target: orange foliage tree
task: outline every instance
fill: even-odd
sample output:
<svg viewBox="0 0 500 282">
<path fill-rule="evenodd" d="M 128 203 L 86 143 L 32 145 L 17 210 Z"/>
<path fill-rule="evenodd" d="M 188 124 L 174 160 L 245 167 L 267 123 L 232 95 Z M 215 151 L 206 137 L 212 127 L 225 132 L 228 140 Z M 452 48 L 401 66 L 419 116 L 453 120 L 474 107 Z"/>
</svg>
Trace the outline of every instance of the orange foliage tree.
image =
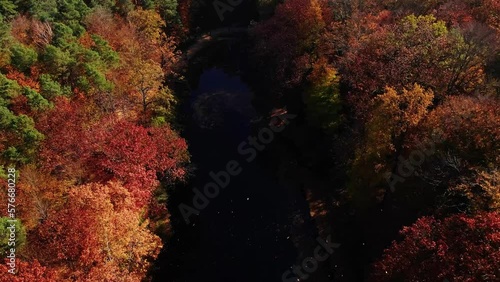
<svg viewBox="0 0 500 282">
<path fill-rule="evenodd" d="M 141 218 L 141 212 L 135 209 L 133 198 L 127 190 L 117 182 L 111 182 L 106 184 L 98 184 L 94 183 L 81 186 L 75 186 L 69 193 L 66 205 L 56 213 L 51 213 L 46 220 L 28 235 L 30 243 L 30 255 L 56 270 L 61 280 L 68 279 L 82 281 L 114 281 L 120 278 L 126 281 L 140 281 L 144 277 L 150 263 L 158 254 L 161 247 L 161 239 L 147 229 L 148 222 Z"/>
<path fill-rule="evenodd" d="M 443 141 L 438 148 L 444 152 L 449 152 L 465 160 L 468 160 L 469 164 L 487 166 L 500 162 L 500 157 L 498 153 L 500 149 L 500 118 L 498 110 L 500 106 L 499 102 L 495 99 L 485 97 L 481 98 L 458 96 L 456 97 L 450 97 L 441 105 L 431 112 L 426 120 L 422 124 L 421 128 L 418 133 L 412 135 L 407 146 L 413 147 L 423 135 L 427 135 L 434 130 L 439 129 L 443 134 Z"/>
<path fill-rule="evenodd" d="M 8 272 L 9 268 L 6 264 L 0 264 L 0 282 L 25 282 L 29 281 L 46 282 L 50 282 L 57 281 L 57 274 L 54 270 L 49 267 L 41 266 L 37 259 L 31 262 L 25 261 L 18 258 L 16 262 L 17 273 L 14 275 Z"/>
</svg>

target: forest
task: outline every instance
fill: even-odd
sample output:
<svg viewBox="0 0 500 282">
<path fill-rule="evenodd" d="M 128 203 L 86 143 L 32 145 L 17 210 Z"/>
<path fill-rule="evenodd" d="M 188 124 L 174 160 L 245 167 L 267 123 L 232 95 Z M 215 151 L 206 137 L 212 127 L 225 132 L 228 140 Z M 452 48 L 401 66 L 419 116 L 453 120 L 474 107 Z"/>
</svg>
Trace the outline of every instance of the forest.
<svg viewBox="0 0 500 282">
<path fill-rule="evenodd" d="M 160 281 L 177 282 L 367 281 L 450 282 L 500 281 L 500 0 L 0 0 L 0 282 L 55 282 L 59 281 L 108 282 Z"/>
</svg>

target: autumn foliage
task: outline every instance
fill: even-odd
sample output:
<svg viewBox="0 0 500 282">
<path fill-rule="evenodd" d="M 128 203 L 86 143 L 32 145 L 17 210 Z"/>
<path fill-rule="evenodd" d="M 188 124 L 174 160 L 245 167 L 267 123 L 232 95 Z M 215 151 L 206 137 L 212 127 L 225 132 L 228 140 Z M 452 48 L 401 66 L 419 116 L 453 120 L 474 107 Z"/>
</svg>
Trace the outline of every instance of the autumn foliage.
<svg viewBox="0 0 500 282">
<path fill-rule="evenodd" d="M 148 128 L 120 119 L 115 116 L 106 116 L 94 121 L 84 113 L 77 103 L 62 99 L 57 102 L 53 112 L 48 112 L 47 116 L 40 119 L 40 128 L 48 137 L 42 148 L 40 155 L 45 169 L 57 174 L 63 179 L 74 179 L 76 184 L 80 184 L 94 182 L 105 183 L 111 180 L 120 181 L 129 191 L 140 208 L 150 201 L 151 192 L 158 186 L 157 176 L 168 178 L 172 181 L 183 179 L 185 172 L 183 166 L 188 159 L 186 151 L 187 147 L 186 142 L 167 126 Z"/>
<path fill-rule="evenodd" d="M 348 98 L 355 106 L 355 111 L 362 116 L 366 115 L 366 103 L 377 94 L 381 94 L 386 86 L 395 87 L 399 90 L 412 84 L 417 83 L 434 91 L 436 98 L 440 99 L 445 95 L 470 94 L 479 89 L 484 81 L 484 62 L 487 55 L 478 42 L 473 41 L 456 30 L 448 28 L 443 21 L 439 21 L 433 16 L 418 16 L 410 15 L 394 23 L 383 27 L 363 37 L 351 51 L 347 53 L 343 61 L 342 68 L 346 70 L 346 80 L 352 89 Z"/>
<path fill-rule="evenodd" d="M 261 108 L 285 108 L 299 116 L 275 143 L 289 153 L 285 158 L 270 158 L 281 175 L 304 174 L 299 185 L 309 200 L 321 194 L 326 214 L 337 208 L 342 235 L 352 241 L 367 235 L 358 229 L 357 222 L 368 222 L 387 233 L 384 238 L 373 238 L 369 251 L 352 248 L 367 263 L 352 272 L 371 267 L 370 280 L 381 281 L 500 281 L 500 193 L 498 165 L 500 161 L 500 2 L 496 0 L 372 0 L 360 1 L 286 0 L 282 1 L 256 1 L 257 22 L 244 22 L 250 37 L 240 42 L 239 34 L 231 39 L 230 47 L 250 58 L 238 75 L 256 83 L 255 103 Z M 106 1 L 63 0 L 59 1 L 0 1 L 0 193 L 6 193 L 6 168 L 15 167 L 18 174 L 17 213 L 27 239 L 19 249 L 18 274 L 9 276 L 5 262 L 0 263 L 0 281 L 147 281 L 150 269 L 171 229 L 168 194 L 187 178 L 190 158 L 187 143 L 183 138 L 177 109 L 183 92 L 190 91 L 185 51 L 199 34 L 193 16 L 215 11 L 203 11 L 203 1 L 184 0 Z M 399 219 L 393 223 L 380 215 L 389 212 Z M 265 153 L 274 156 L 274 146 L 268 146 Z M 402 165 L 411 168 L 401 176 Z M 387 176 L 398 179 L 397 188 Z M 0 204 L 6 206 L 6 197 L 0 197 Z M 338 269 L 350 268 L 348 261 Z M 249 48 L 247 54 L 237 48 Z M 0 215 L 6 223 L 5 210 Z"/>
<path fill-rule="evenodd" d="M 457 215 L 440 220 L 430 217 L 422 217 L 412 226 L 403 228 L 401 234 L 404 239 L 400 242 L 395 242 L 385 252 L 381 260 L 375 264 L 374 281 L 392 281 L 402 279 L 406 281 L 427 281 L 434 280 L 467 281 L 498 280 L 500 276 L 498 266 L 500 262 L 500 217 L 498 213 L 482 213 L 472 217 L 463 215 Z"/>
<path fill-rule="evenodd" d="M 13 275 L 7 272 L 9 268 L 4 264 L 0 264 L 0 282 L 21 282 L 32 281 L 49 282 L 57 280 L 57 276 L 56 272 L 48 267 L 43 266 L 36 260 L 28 262 L 19 259 L 18 264 L 18 271 L 16 275 Z"/>
<path fill-rule="evenodd" d="M 398 238 L 375 265 L 373 279 L 377 281 L 493 281 L 499 280 L 498 203 L 498 171 L 500 135 L 499 96 L 499 44 L 500 34 L 498 1 L 483 0 L 465 1 L 413 1 L 409 0 L 327 1 L 290 0 L 277 4 L 274 15 L 256 25 L 254 31 L 255 47 L 256 68 L 266 74 L 261 76 L 272 81 L 273 88 L 265 93 L 283 103 L 301 108 L 307 124 L 298 123 L 297 137 L 289 139 L 298 149 L 301 161 L 322 179 L 332 179 L 325 186 L 331 187 L 329 200 L 336 202 L 345 195 L 344 208 L 367 222 L 377 219 L 377 228 L 393 224 L 394 229 L 401 227 L 402 222 L 417 222 L 401 231 L 403 238 Z M 405 217 L 399 223 L 393 223 L 379 215 L 388 209 L 396 216 Z M 308 194 L 324 197 L 326 188 L 309 187 Z M 394 238 L 394 233 L 384 238 L 370 238 L 382 246 Z M 352 255 L 375 257 L 381 253 L 371 250 Z M 319 148 L 299 148 L 304 144 L 313 144 Z M 345 224 L 336 225 L 340 234 L 344 232 Z M 314 155 L 323 161 L 310 161 L 308 155 Z M 361 269 L 344 262 L 344 268 Z M 335 209 L 331 218 L 341 217 Z"/>
<path fill-rule="evenodd" d="M 500 113 L 498 110 L 499 105 L 498 100 L 485 97 L 460 97 L 450 97 L 442 104 L 429 114 L 422 126 L 422 130 L 420 134 L 426 134 L 431 131 L 437 129 L 443 132 L 445 141 L 440 147 L 444 150 L 453 151 L 456 155 L 473 164 L 481 163 L 484 165 L 498 163 L 500 159 L 497 152 L 500 150 L 499 144 L 500 136 Z"/>
<path fill-rule="evenodd" d="M 120 277 L 127 277 L 128 281 L 139 281 L 144 275 L 151 260 L 156 257 L 161 247 L 161 240 L 149 231 L 147 221 L 141 220 L 141 213 L 135 207 L 132 196 L 124 187 L 114 181 L 104 185 L 95 183 L 72 188 L 68 196 L 67 203 L 59 213 L 51 213 L 32 233 L 30 239 L 34 254 L 39 260 L 57 270 L 62 276 L 80 281 L 112 281 Z M 68 269 L 68 263 L 73 266 Z"/>
<path fill-rule="evenodd" d="M 173 117 L 175 97 L 164 81 L 177 67 L 176 37 L 165 32 L 165 22 L 175 23 L 176 12 L 163 4 L 148 5 L 139 3 L 122 6 L 113 2 L 97 4 L 77 1 L 51 1 L 41 4 L 34 1 L 0 2 L 0 48 L 2 53 L 0 65 L 0 161 L 1 191 L 6 193 L 5 167 L 15 167 L 18 172 L 16 202 L 16 212 L 28 239 L 17 247 L 17 275 L 8 274 L 6 264 L 0 263 L 0 281 L 142 281 L 162 247 L 162 239 L 152 230 L 156 222 L 150 223 L 150 214 L 154 221 L 168 223 L 168 208 L 158 203 L 152 191 L 163 191 L 162 185 L 172 185 L 186 179 L 186 166 L 189 161 L 186 142 L 169 124 Z M 7 206 L 3 196 L 1 202 Z"/>
<path fill-rule="evenodd" d="M 286 87 L 296 86 L 303 78 L 313 59 L 308 53 L 315 48 L 320 36 L 320 32 L 324 25 L 322 14 L 318 0 L 290 0 L 277 7 L 274 16 L 269 20 L 257 26 L 255 32 L 259 38 L 266 38 L 266 40 L 256 44 L 256 51 L 266 59 L 266 63 L 276 77 L 276 82 Z"/>
</svg>

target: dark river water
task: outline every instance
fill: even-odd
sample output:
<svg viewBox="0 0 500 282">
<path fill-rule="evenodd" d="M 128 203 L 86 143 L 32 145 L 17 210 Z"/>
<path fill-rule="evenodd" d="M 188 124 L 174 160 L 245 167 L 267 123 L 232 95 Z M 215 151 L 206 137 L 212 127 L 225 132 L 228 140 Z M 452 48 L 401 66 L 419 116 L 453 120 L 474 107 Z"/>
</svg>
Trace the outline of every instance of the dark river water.
<svg viewBox="0 0 500 282">
<path fill-rule="evenodd" d="M 242 81 L 241 73 L 247 71 L 245 58 L 237 44 L 229 42 L 215 45 L 211 51 L 225 55 L 212 57 L 210 51 L 190 66 L 196 70 L 190 72 L 191 90 L 189 101 L 184 107 L 187 123 L 183 134 L 188 142 L 194 168 L 194 175 L 183 192 L 173 193 L 168 207 L 172 212 L 174 235 L 165 248 L 157 262 L 157 270 L 154 276 L 154 281 L 202 281 L 213 282 L 282 281 L 282 274 L 297 261 L 302 240 L 314 241 L 314 229 L 310 220 L 307 203 L 298 189 L 280 185 L 274 170 L 268 165 L 271 161 L 266 153 L 267 147 L 253 160 L 247 161 L 248 155 L 238 154 L 238 146 L 252 136 L 256 136 L 258 129 L 267 126 L 266 113 L 259 113 L 253 105 L 256 98 L 249 85 Z M 184 223 L 176 205 L 182 202 L 192 206 L 193 188 L 203 191 L 204 185 L 212 181 L 210 174 L 225 170 L 229 161 L 237 161 L 242 173 L 230 178 L 230 182 L 199 214 L 190 217 L 190 224 Z M 269 146 L 279 146 L 280 139 L 277 135 Z"/>
<path fill-rule="evenodd" d="M 188 137 L 194 163 L 198 165 L 197 176 L 194 182 L 194 187 L 202 187 L 210 181 L 209 172 L 224 170 L 228 161 L 235 160 L 241 165 L 242 173 L 232 177 L 229 184 L 200 214 L 199 220 L 201 236 L 201 262 L 197 278 L 210 281 L 277 281 L 283 271 L 294 262 L 294 251 L 289 232 L 290 223 L 287 213 L 289 201 L 285 187 L 280 187 L 269 172 L 259 166 L 256 160 L 247 163 L 246 157 L 239 154 L 237 149 L 239 144 L 253 134 L 249 120 L 256 117 L 250 105 L 252 94 L 246 85 L 236 76 L 232 76 L 217 68 L 212 68 L 204 71 L 201 76 L 199 86 L 192 94 L 191 105 L 198 106 L 200 99 L 205 103 L 210 103 L 208 111 L 198 116 L 190 128 Z M 203 126 L 207 119 L 216 119 L 209 129 Z M 216 100 L 214 105 L 207 100 Z"/>
</svg>

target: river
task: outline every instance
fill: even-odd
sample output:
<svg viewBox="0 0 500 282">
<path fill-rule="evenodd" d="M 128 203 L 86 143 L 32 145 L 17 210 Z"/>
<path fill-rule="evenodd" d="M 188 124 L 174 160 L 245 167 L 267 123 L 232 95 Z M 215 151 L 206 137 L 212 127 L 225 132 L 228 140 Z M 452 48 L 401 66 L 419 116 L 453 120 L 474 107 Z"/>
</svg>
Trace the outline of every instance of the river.
<svg viewBox="0 0 500 282">
<path fill-rule="evenodd" d="M 254 106 L 256 99 L 251 87 L 241 78 L 249 69 L 244 43 L 230 41 L 217 43 L 191 61 L 188 78 L 190 82 L 191 92 L 183 111 L 187 118 L 183 135 L 188 142 L 193 164 L 196 169 L 184 191 L 172 193 L 168 206 L 172 213 L 172 223 L 174 235 L 166 245 L 157 263 L 154 281 L 202 281 L 213 282 L 282 281 L 282 274 L 306 255 L 307 249 L 314 243 L 316 231 L 310 219 L 308 206 L 299 188 L 281 185 L 267 151 L 281 145 L 279 135 L 253 160 L 247 161 L 248 156 L 238 154 L 238 145 L 256 135 L 259 129 L 268 125 L 265 112 L 261 113 Z M 211 180 L 209 173 L 225 170 L 227 163 L 233 160 L 240 164 L 242 172 L 232 177 L 228 186 L 220 191 L 219 195 L 210 201 L 207 207 L 200 212 L 199 216 L 193 215 L 190 224 L 184 223 L 177 207 L 181 202 L 192 206 L 193 188 L 201 190 Z"/>
</svg>

